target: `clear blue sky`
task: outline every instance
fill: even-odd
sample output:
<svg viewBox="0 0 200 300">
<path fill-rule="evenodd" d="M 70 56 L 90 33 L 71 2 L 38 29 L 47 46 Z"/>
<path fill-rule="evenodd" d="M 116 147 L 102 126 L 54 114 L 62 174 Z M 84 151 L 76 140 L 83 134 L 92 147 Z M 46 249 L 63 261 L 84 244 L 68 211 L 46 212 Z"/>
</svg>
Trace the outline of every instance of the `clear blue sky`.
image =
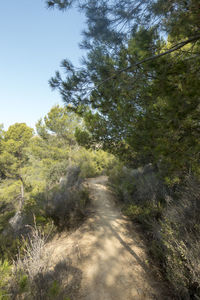
<svg viewBox="0 0 200 300">
<path fill-rule="evenodd" d="M 48 84 L 48 80 L 59 68 L 61 60 L 68 57 L 75 65 L 78 65 L 81 57 L 84 53 L 79 49 L 78 44 L 81 40 L 81 32 L 84 27 L 84 17 L 74 10 L 66 12 L 46 9 L 44 0 L 10 0 L 8 1 L 1 1 L 0 18 L 0 123 L 3 123 L 6 130 L 10 124 L 17 122 L 24 122 L 33 127 L 37 120 L 45 115 L 54 104 L 63 104 L 61 98 L 57 92 L 52 92 Z"/>
</svg>

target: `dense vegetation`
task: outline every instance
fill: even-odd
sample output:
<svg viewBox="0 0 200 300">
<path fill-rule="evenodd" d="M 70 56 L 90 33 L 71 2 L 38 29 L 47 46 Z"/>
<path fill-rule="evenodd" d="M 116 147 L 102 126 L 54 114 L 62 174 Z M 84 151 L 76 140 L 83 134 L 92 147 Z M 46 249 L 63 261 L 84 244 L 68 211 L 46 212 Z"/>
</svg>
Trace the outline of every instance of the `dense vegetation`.
<svg viewBox="0 0 200 300">
<path fill-rule="evenodd" d="M 167 280 L 172 284 L 178 297 L 182 299 L 198 299 L 200 295 L 199 267 L 200 221 L 199 217 L 200 149 L 199 137 L 200 131 L 200 72 L 200 8 L 198 0 L 175 0 L 169 1 L 159 0 L 131 1 L 133 0 L 99 1 L 54 0 L 46 1 L 49 7 L 55 7 L 62 10 L 69 9 L 72 5 L 77 6 L 86 16 L 87 28 L 84 32 L 81 47 L 88 51 L 81 68 L 77 69 L 66 59 L 61 63 L 66 75 L 58 71 L 50 81 L 51 88 L 59 90 L 65 103 L 71 103 L 74 111 L 83 116 L 87 128 L 76 131 L 79 144 L 92 147 L 98 144 L 101 148 L 118 156 L 124 166 L 117 165 L 110 173 L 110 182 L 124 204 L 124 210 L 131 218 L 140 222 L 149 238 L 149 250 L 160 265 Z"/>
<path fill-rule="evenodd" d="M 154 260 L 150 262 L 156 264 L 173 290 L 178 299 L 198 299 L 200 282 L 199 279 L 200 270 L 199 266 L 200 248 L 200 218 L 199 220 L 200 206 L 199 200 L 200 194 L 200 189 L 199 180 L 191 176 L 186 176 L 183 183 L 172 187 L 166 184 L 161 175 L 151 164 L 137 169 L 131 169 L 119 164 L 114 167 L 110 172 L 109 181 L 111 186 L 115 191 L 121 203 L 123 213 L 135 222 L 139 223 L 145 235 L 150 256 Z"/>
<path fill-rule="evenodd" d="M 9 127 L 7 131 L 1 130 L 0 151 L 0 167 L 1 171 L 0 184 L 0 299 L 15 299 L 19 297 L 33 297 L 33 299 L 52 299 L 49 294 L 56 278 L 52 277 L 46 284 L 43 290 L 38 284 L 38 276 L 46 276 L 46 266 L 44 260 L 39 258 L 44 248 L 46 237 L 66 228 L 70 229 L 79 225 L 86 218 L 86 211 L 89 201 L 89 197 L 87 189 L 83 182 L 85 178 L 101 174 L 113 164 L 114 158 L 101 150 L 87 150 L 77 144 L 75 137 L 76 130 L 84 127 L 83 120 L 67 109 L 59 106 L 54 106 L 43 120 L 39 120 L 36 125 L 37 134 L 24 123 L 17 123 Z"/>
<path fill-rule="evenodd" d="M 81 183 L 83 178 L 97 175 L 109 168 L 110 183 L 123 204 L 123 210 L 131 219 L 140 223 L 147 237 L 149 252 L 158 264 L 178 299 L 200 299 L 200 293 L 200 201 L 200 139 L 200 9 L 199 0 L 134 0 L 99 1 L 83 0 L 52 0 L 46 2 L 48 6 L 64 10 L 76 5 L 86 15 L 87 25 L 81 47 L 87 50 L 87 54 L 82 63 L 82 67 L 77 69 L 65 58 L 62 63 L 63 73 L 58 71 L 50 81 L 51 88 L 58 89 L 68 108 L 54 107 L 45 118 L 36 124 L 37 135 L 33 135 L 33 130 L 22 123 L 12 125 L 6 132 L 0 127 L 0 176 L 1 180 L 0 205 L 1 256 L 3 260 L 0 267 L 3 278 L 0 283 L 1 294 L 5 294 L 4 286 L 9 286 L 8 278 L 11 274 L 10 258 L 16 253 L 19 238 L 14 229 L 21 233 L 24 229 L 24 224 L 33 224 L 33 214 L 37 224 L 47 231 L 52 219 L 57 228 L 70 227 L 74 222 L 83 218 L 88 199 L 87 192 Z M 14 295 L 30 291 L 34 297 L 38 297 L 37 276 L 28 273 L 31 261 L 18 260 L 18 265 L 22 264 L 24 272 L 14 278 L 19 278 L 14 290 L 8 290 Z M 58 287 L 54 278 L 41 297 L 53 298 Z M 32 227 L 32 235 L 42 239 L 39 229 Z M 105 150 L 117 157 L 119 161 L 105 153 Z M 30 253 L 31 249 L 25 245 L 22 247 Z M 12 222 L 6 226 L 11 218 Z"/>
<path fill-rule="evenodd" d="M 90 143 L 100 143 L 102 148 L 112 152 L 120 157 L 124 156 L 124 161 L 135 167 L 150 163 L 157 165 L 162 165 L 162 169 L 173 178 L 189 171 L 199 175 L 199 104 L 200 34 L 199 1 L 194 0 L 152 1 L 86 1 L 79 2 L 81 10 L 86 13 L 88 28 L 84 35 L 82 46 L 89 50 L 81 68 L 77 70 L 69 61 L 63 60 L 62 66 L 66 73 L 66 77 L 59 72 L 50 81 L 51 86 L 58 89 L 66 103 L 72 103 L 75 110 L 83 115 L 90 134 L 88 138 Z M 76 1 L 49 1 L 51 5 L 67 8 L 69 4 L 76 3 Z"/>
</svg>

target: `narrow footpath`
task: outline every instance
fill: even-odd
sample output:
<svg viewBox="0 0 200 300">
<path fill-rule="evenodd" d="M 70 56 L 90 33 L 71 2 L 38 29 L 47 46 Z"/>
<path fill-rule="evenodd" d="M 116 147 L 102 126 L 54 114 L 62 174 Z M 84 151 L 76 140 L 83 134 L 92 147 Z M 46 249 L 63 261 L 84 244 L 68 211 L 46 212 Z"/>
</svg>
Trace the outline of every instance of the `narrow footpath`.
<svg viewBox="0 0 200 300">
<path fill-rule="evenodd" d="M 148 262 L 144 243 L 131 222 L 125 217 L 121 213 L 115 204 L 112 192 L 107 188 L 107 176 L 101 176 L 101 177 L 89 179 L 88 184 L 92 201 L 92 212 L 89 218 L 81 227 L 71 234 L 63 233 L 56 237 L 51 241 L 49 246 L 52 252 L 52 267 L 60 274 L 64 268 L 62 284 L 66 285 L 65 295 L 71 300 L 156 300 L 173 299 L 166 295 L 166 288 L 165 284 L 154 277 L 151 266 Z"/>
</svg>

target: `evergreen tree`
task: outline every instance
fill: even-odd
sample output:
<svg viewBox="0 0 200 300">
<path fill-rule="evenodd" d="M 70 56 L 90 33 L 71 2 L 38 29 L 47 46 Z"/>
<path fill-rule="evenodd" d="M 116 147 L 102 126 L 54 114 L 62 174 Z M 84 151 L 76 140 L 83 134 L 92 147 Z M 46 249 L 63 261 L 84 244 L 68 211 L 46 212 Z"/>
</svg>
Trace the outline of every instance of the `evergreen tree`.
<svg viewBox="0 0 200 300">
<path fill-rule="evenodd" d="M 33 129 L 29 127 L 24 123 L 16 123 L 10 126 L 7 131 L 4 132 L 4 135 L 1 143 L 0 164 L 1 173 L 3 174 L 5 178 L 9 178 L 17 180 L 20 180 L 21 184 L 21 199 L 20 208 L 22 207 L 24 200 L 24 185 L 25 185 L 23 173 L 23 169 L 28 163 L 28 157 L 25 149 L 29 146 L 30 141 L 33 136 Z"/>
<path fill-rule="evenodd" d="M 135 166 L 149 162 L 160 165 L 172 174 L 191 171 L 198 173 L 199 155 L 199 109 L 200 97 L 199 93 L 200 37 L 199 1 L 195 0 L 151 1 L 133 1 L 125 0 L 121 1 L 83 1 L 79 7 L 86 13 L 88 27 L 82 46 L 89 49 L 81 69 L 76 70 L 69 61 L 64 60 L 62 64 L 67 74 L 66 79 L 58 72 L 50 81 L 51 87 L 59 89 L 65 103 L 72 103 L 75 111 L 83 115 L 90 134 L 82 133 L 86 138 L 86 143 L 98 143 L 104 148 L 116 154 Z M 50 1 L 50 6 L 56 6 L 62 9 L 67 8 L 76 1 Z M 78 140 L 83 140 L 80 131 Z"/>
</svg>

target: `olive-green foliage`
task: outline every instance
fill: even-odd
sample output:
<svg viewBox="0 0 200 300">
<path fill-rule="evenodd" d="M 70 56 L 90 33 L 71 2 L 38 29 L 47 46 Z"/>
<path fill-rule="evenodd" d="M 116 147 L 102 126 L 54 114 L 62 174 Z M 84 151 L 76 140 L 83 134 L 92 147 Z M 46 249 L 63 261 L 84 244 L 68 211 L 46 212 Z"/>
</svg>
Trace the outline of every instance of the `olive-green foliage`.
<svg viewBox="0 0 200 300">
<path fill-rule="evenodd" d="M 141 205 L 148 203 L 155 203 L 156 206 L 159 203 L 165 202 L 166 192 L 167 194 L 167 189 L 164 185 L 159 175 L 155 173 L 152 164 L 144 166 L 146 167 L 135 169 L 131 169 L 126 167 L 121 163 L 119 163 L 115 165 L 115 167 L 110 169 L 109 173 L 109 181 L 112 186 L 116 187 L 116 191 L 120 198 L 126 203 L 133 203 L 131 202 L 137 203 Z"/>
<path fill-rule="evenodd" d="M 109 182 L 111 186 L 114 190 L 120 200 L 123 204 L 123 212 L 132 219 L 140 223 L 143 227 L 148 229 L 152 229 L 153 223 L 160 219 L 165 201 L 166 195 L 166 190 L 158 176 L 155 173 L 151 165 L 135 170 L 130 169 L 124 166 L 120 163 L 110 170 L 109 175 Z"/>
<path fill-rule="evenodd" d="M 63 74 L 56 72 L 55 77 L 50 80 L 50 85 L 58 90 L 67 104 L 72 103 L 75 109 L 84 116 L 86 130 L 76 132 L 81 145 L 97 144 L 108 151 L 117 155 L 135 168 L 148 163 L 159 164 L 167 177 L 182 177 L 191 170 L 196 175 L 200 173 L 199 164 L 200 155 L 199 132 L 199 126 L 200 108 L 199 104 L 200 92 L 200 78 L 199 74 L 200 64 L 200 35 L 199 0 L 177 0 L 167 1 L 161 0 L 149 1 L 130 0 L 102 1 L 62 1 L 48 1 L 49 6 L 55 6 L 61 9 L 70 8 L 75 2 L 86 15 L 88 28 L 84 31 L 85 40 L 81 46 L 87 48 L 89 52 L 83 62 L 82 67 L 77 69 L 67 60 L 62 61 Z"/>
<path fill-rule="evenodd" d="M 12 273 L 12 267 L 10 263 L 7 260 L 3 260 L 5 261 L 0 260 L 0 300 L 7 300 L 11 299 L 9 291 L 9 283 L 10 277 Z"/>
<path fill-rule="evenodd" d="M 59 282 L 56 280 L 54 280 L 49 289 L 49 292 L 48 292 L 50 299 L 54 299 L 59 295 L 60 289 Z"/>
<path fill-rule="evenodd" d="M 38 136 L 32 136 L 32 129 L 28 128 L 25 124 L 16 124 L 10 127 L 8 131 L 4 131 L 1 138 L 0 163 L 4 163 L 4 173 L 0 179 L 0 258 L 10 260 L 15 259 L 19 248 L 23 249 L 26 246 L 21 238 L 21 234 L 26 235 L 29 231 L 29 227 L 25 226 L 33 224 L 35 219 L 39 228 L 42 228 L 46 234 L 51 226 L 53 219 L 54 225 L 54 231 L 76 226 L 82 222 L 86 216 L 86 211 L 89 200 L 89 195 L 87 190 L 82 183 L 85 178 L 107 173 L 106 172 L 116 162 L 114 157 L 101 150 L 87 150 L 76 143 L 75 132 L 77 125 L 82 129 L 83 123 L 70 109 L 54 106 L 44 118 L 44 121 L 40 120 L 36 125 Z M 17 288 L 17 293 L 27 293 L 30 288 L 30 282 L 27 278 L 27 273 L 23 272 L 19 274 L 16 284 Z M 20 206 L 20 226 L 9 226 L 10 219 L 18 212 Z M 22 183 L 24 188 L 24 202 L 22 207 L 19 205 L 22 198 Z M 57 287 L 48 285 L 50 295 Z"/>
<path fill-rule="evenodd" d="M 18 237 L 14 236 L 7 223 L 4 228 L 6 231 L 5 232 L 0 234 L 0 259 L 7 259 L 10 261 L 16 257 L 18 249 L 22 247 L 23 245 L 21 242 L 20 237 Z"/>
<path fill-rule="evenodd" d="M 7 224 L 9 220 L 15 213 L 15 211 L 18 206 L 18 202 L 17 198 L 20 192 L 20 186 L 18 181 L 6 181 L 6 180 L 1 183 L 0 184 L 0 189 L 1 187 L 0 194 L 0 233 L 5 229 Z"/>
<path fill-rule="evenodd" d="M 72 153 L 72 158 L 73 164 L 80 166 L 80 171 L 81 169 L 80 175 L 82 178 L 93 177 L 107 172 L 109 169 L 114 163 L 115 159 L 113 155 L 107 153 L 107 152 L 100 150 L 87 150 L 84 148 L 80 147 L 76 152 Z"/>
<path fill-rule="evenodd" d="M 50 137 L 51 134 L 56 135 L 57 138 L 62 140 L 62 142 L 69 144 L 67 145 L 71 145 L 75 144 L 75 132 L 77 127 L 81 127 L 82 120 L 76 114 L 71 111 L 70 107 L 62 107 L 58 105 L 52 107 L 48 114 L 44 117 L 44 122 L 41 118 L 37 123 L 36 126 L 37 132 L 42 139 L 46 139 Z"/>
<path fill-rule="evenodd" d="M 200 194 L 199 181 L 194 178 L 188 177 L 183 186 L 179 189 L 178 196 L 178 200 L 170 204 L 165 211 L 164 216 L 161 222 L 160 234 L 160 240 L 164 246 L 165 264 L 167 276 L 170 281 L 174 283 L 175 288 L 180 292 L 185 287 L 188 291 L 188 293 L 191 297 L 200 296 L 200 280 L 199 276 L 200 272 L 200 219 L 200 207 L 199 200 Z"/>
<path fill-rule="evenodd" d="M 5 179 L 0 182 L 0 233 L 5 229 L 7 225 L 9 220 L 15 213 L 15 212 L 19 205 L 19 198 L 21 190 L 21 183 L 19 180 L 15 180 Z"/>
<path fill-rule="evenodd" d="M 24 204 L 22 208 L 23 219 L 24 225 L 33 223 L 33 215 L 36 215 L 39 224 L 42 224 L 48 227 L 49 219 L 45 214 L 46 196 L 49 189 L 59 182 L 60 177 L 66 174 L 69 156 L 69 153 L 72 149 L 75 143 L 74 133 L 76 125 L 80 123 L 80 119 L 66 109 L 55 105 L 50 111 L 48 115 L 44 118 L 46 122 L 36 125 L 41 136 L 33 136 L 33 130 L 23 123 L 17 123 L 9 127 L 8 131 L 2 131 L 1 137 L 0 162 L 1 171 L 0 186 L 0 220 L 1 242 L 0 253 L 2 257 L 6 256 L 10 257 L 16 254 L 16 249 L 17 243 L 14 236 L 12 238 L 12 231 L 9 225 L 9 220 L 20 207 L 20 201 L 22 196 L 21 191 L 22 184 L 24 188 Z M 46 135 L 41 133 L 45 131 Z M 15 231 L 15 235 L 19 234 Z"/>
<path fill-rule="evenodd" d="M 10 203 L 16 198 L 20 195 L 20 191 L 21 183 L 19 180 L 12 180 L 6 179 L 8 180 L 2 180 L 0 183 L 0 203 L 4 202 L 9 203 Z"/>
<path fill-rule="evenodd" d="M 21 274 L 21 275 L 19 279 L 19 292 L 21 293 L 25 292 L 28 288 L 28 276 L 24 274 Z"/>
<path fill-rule="evenodd" d="M 131 201 L 132 197 L 133 194 L 135 189 L 134 184 L 134 180 L 133 176 L 130 176 L 130 171 L 125 167 L 124 167 L 122 163 L 117 163 L 114 167 L 109 170 L 109 182 L 111 185 L 111 186 L 115 188 L 116 193 L 122 201 L 128 202 Z"/>
<path fill-rule="evenodd" d="M 33 135 L 33 129 L 29 127 L 24 123 L 16 123 L 10 126 L 7 131 L 4 132 L 3 140 L 1 142 L 0 165 L 1 169 L 5 177 L 23 180 L 21 170 L 26 164 L 28 159 L 25 152 L 25 149 L 28 145 Z"/>
<path fill-rule="evenodd" d="M 46 182 L 47 181 L 51 184 L 55 183 L 60 175 L 60 177 L 65 173 L 64 166 L 64 162 L 66 165 L 69 158 L 69 151 L 70 153 L 69 145 L 65 143 L 65 141 L 59 139 L 54 136 L 49 135 L 47 140 L 40 137 L 34 137 L 31 142 L 30 146 L 28 150 L 30 159 L 30 166 L 34 167 L 33 168 L 31 173 L 29 168 L 30 179 L 34 181 L 34 177 L 31 174 L 35 175 L 35 180 L 42 181 Z M 53 174 L 54 172 L 55 170 L 55 174 Z"/>
<path fill-rule="evenodd" d="M 2 259 L 6 258 L 10 259 L 15 255 L 17 250 L 17 246 L 19 245 L 19 240 L 10 233 L 9 221 L 14 215 L 19 204 L 18 201 L 19 203 L 18 197 L 20 193 L 20 185 L 21 185 L 19 181 L 11 180 L 3 180 L 0 184 L 0 258 Z"/>
<path fill-rule="evenodd" d="M 200 196 L 199 181 L 191 176 L 187 178 L 184 183 L 178 185 L 174 191 L 174 187 L 168 186 L 161 180 L 159 175 L 150 166 L 137 170 L 133 170 L 126 168 L 121 165 L 117 165 L 110 172 L 109 182 L 118 195 L 123 204 L 123 212 L 133 220 L 139 222 L 146 233 L 149 251 L 156 261 L 162 268 L 164 275 L 174 288 L 178 296 L 182 299 L 187 299 L 200 296 L 200 282 L 199 277 L 200 271 L 199 267 L 200 263 L 200 213 L 199 198 Z"/>
<path fill-rule="evenodd" d="M 80 176 L 82 170 L 78 167 L 70 167 L 68 170 L 66 179 L 59 185 L 55 186 L 48 192 L 47 196 L 46 215 L 53 219 L 54 223 L 58 228 L 60 230 L 66 227 L 72 227 L 76 226 L 82 221 L 85 216 L 85 211 L 89 202 L 89 195 L 87 190 L 82 184 L 82 180 Z"/>
<path fill-rule="evenodd" d="M 135 205 L 131 204 L 126 206 L 123 211 L 126 215 L 130 217 L 131 219 L 136 220 L 142 224 L 143 226 L 148 228 L 152 226 L 152 224 L 155 220 L 159 220 L 162 213 L 162 208 L 159 203 L 158 205 L 146 203 L 147 204 L 142 206 L 138 205 Z"/>
<path fill-rule="evenodd" d="M 9 220 L 14 216 L 15 212 L 15 210 L 11 208 L 7 205 L 5 205 L 6 211 L 3 213 L 1 213 L 0 218 L 0 232 L 1 232 L 5 229 L 7 225 Z"/>
<path fill-rule="evenodd" d="M 3 177 L 0 183 L 0 250 L 0 254 L 1 258 L 8 257 L 9 259 L 16 254 L 17 247 L 19 243 L 18 239 L 12 235 L 12 231 L 9 225 L 9 220 L 14 216 L 15 212 L 19 209 L 20 205 L 20 201 L 22 197 L 21 191 L 21 187 L 24 186 L 24 179 L 25 181 L 24 171 L 28 164 L 28 157 L 25 149 L 28 146 L 33 135 L 33 129 L 29 127 L 24 123 L 17 123 L 10 126 L 7 131 L 3 131 L 3 136 L 1 141 L 0 162 L 0 167 L 4 176 Z"/>
</svg>

